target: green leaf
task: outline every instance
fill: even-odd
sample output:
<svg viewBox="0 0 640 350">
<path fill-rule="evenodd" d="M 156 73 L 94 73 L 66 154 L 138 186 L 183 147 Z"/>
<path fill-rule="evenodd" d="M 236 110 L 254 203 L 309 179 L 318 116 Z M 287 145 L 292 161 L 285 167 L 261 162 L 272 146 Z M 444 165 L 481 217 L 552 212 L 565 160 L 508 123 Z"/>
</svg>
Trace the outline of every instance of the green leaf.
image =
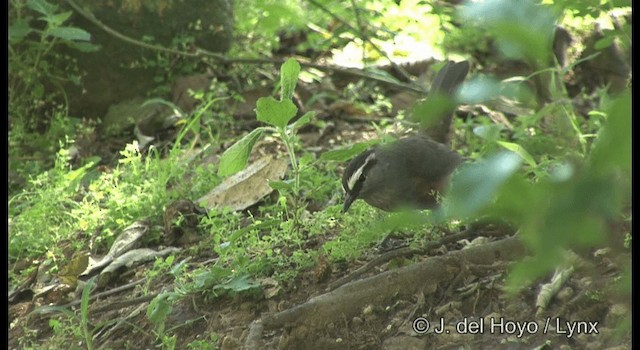
<svg viewBox="0 0 640 350">
<path fill-rule="evenodd" d="M 273 2 L 269 1 L 262 1 L 255 4 L 261 9 L 260 31 L 272 32 L 274 33 L 285 26 L 300 27 L 306 26 L 307 24 L 304 17 L 299 15 L 292 6 L 290 6 L 286 3 Z"/>
<path fill-rule="evenodd" d="M 600 39 L 594 44 L 594 48 L 597 50 L 601 50 L 606 48 L 610 46 L 614 43 L 615 37 L 616 36 L 606 36 L 601 39 Z"/>
<path fill-rule="evenodd" d="M 240 276 L 236 276 L 226 283 L 220 284 L 214 287 L 214 291 L 220 289 L 229 291 L 238 292 L 246 290 L 253 288 L 259 287 L 259 283 L 254 281 L 247 275 L 242 275 Z"/>
<path fill-rule="evenodd" d="M 82 29 L 74 27 L 56 27 L 58 28 L 53 28 L 46 32 L 48 35 L 66 40 L 73 41 L 89 41 L 91 38 L 91 34 Z"/>
<path fill-rule="evenodd" d="M 253 146 L 262 134 L 264 128 L 257 128 L 238 141 L 228 149 L 224 153 L 220 158 L 219 164 L 218 175 L 223 177 L 231 175 L 243 169 L 247 165 L 248 158 Z"/>
<path fill-rule="evenodd" d="M 467 104 L 476 104 L 485 102 L 485 101 L 493 99 L 499 95 L 500 87 L 500 83 L 493 79 L 481 76 L 468 80 L 465 84 L 464 88 L 460 92 L 460 101 Z"/>
<path fill-rule="evenodd" d="M 88 327 L 88 309 L 90 294 L 94 287 L 97 276 L 94 276 L 86 283 L 83 289 L 81 299 L 81 321 L 84 327 Z"/>
<path fill-rule="evenodd" d="M 451 189 L 448 195 L 449 205 L 447 209 L 449 215 L 461 217 L 467 217 L 474 214 L 489 204 L 494 198 L 501 186 L 508 181 L 515 172 L 520 168 L 521 160 L 519 156 L 511 152 L 500 152 L 483 161 L 462 166 L 459 171 L 453 176 Z"/>
<path fill-rule="evenodd" d="M 494 32 L 499 33 L 497 36 L 498 40 L 498 46 L 504 56 L 510 59 L 527 59 L 531 61 L 540 61 L 544 62 L 546 55 L 550 53 L 550 41 L 545 37 L 548 35 L 542 35 L 538 32 L 534 31 L 531 27 L 521 25 L 520 23 L 507 22 L 494 25 Z"/>
<path fill-rule="evenodd" d="M 468 2 L 461 10 L 461 14 L 464 19 L 489 31 L 495 38 L 503 54 L 509 58 L 526 59 L 530 62 L 545 63 L 551 55 L 552 41 L 557 16 L 550 5 L 540 5 L 539 1 L 531 0 L 514 1 L 510 0 L 488 0 L 481 2 Z"/>
<path fill-rule="evenodd" d="M 590 164 L 592 172 L 604 174 L 614 172 L 618 169 L 625 171 L 630 171 L 631 167 L 631 132 L 632 128 L 631 99 L 631 95 L 628 89 L 624 94 L 613 100 L 609 105 L 606 111 L 608 117 L 606 122 L 601 130 L 592 150 Z"/>
<path fill-rule="evenodd" d="M 522 102 L 525 102 L 532 99 L 533 94 L 524 82 L 528 78 L 518 77 L 512 77 L 507 80 L 500 81 L 484 76 L 480 76 L 468 80 L 457 96 L 459 103 L 470 104 L 478 104 L 486 101 L 493 100 L 501 96 Z"/>
<path fill-rule="evenodd" d="M 491 142 L 496 141 L 499 137 L 501 131 L 505 128 L 499 124 L 492 124 L 490 125 L 481 125 L 473 128 L 473 133 L 483 139 Z"/>
<path fill-rule="evenodd" d="M 295 89 L 301 68 L 298 62 L 294 58 L 290 58 L 281 66 L 281 100 L 291 100 Z"/>
<path fill-rule="evenodd" d="M 275 190 L 279 191 L 281 193 L 288 193 L 286 192 L 292 193 L 293 191 L 293 183 L 290 181 L 269 181 L 269 186 Z"/>
<path fill-rule="evenodd" d="M 343 162 L 348 160 L 359 154 L 367 149 L 373 145 L 378 143 L 378 139 L 365 142 L 353 144 L 344 148 L 328 151 L 323 153 L 320 157 L 321 160 L 328 161 L 336 161 Z"/>
<path fill-rule="evenodd" d="M 46 16 L 52 16 L 57 9 L 57 6 L 49 3 L 44 0 L 28 0 L 27 5 L 29 8 Z"/>
<path fill-rule="evenodd" d="M 298 161 L 301 169 L 313 163 L 315 159 L 314 155 L 311 153 L 305 153 L 301 157 L 300 156 Z"/>
<path fill-rule="evenodd" d="M 18 20 L 9 27 L 9 41 L 14 43 L 18 43 L 32 31 L 31 27 L 30 27 L 28 22 L 30 18 L 27 18 Z"/>
<path fill-rule="evenodd" d="M 68 172 L 68 173 L 64 175 L 64 179 L 69 182 L 73 182 L 81 178 L 92 168 L 98 163 L 100 159 L 99 157 L 95 157 L 86 164 L 79 168 Z"/>
<path fill-rule="evenodd" d="M 174 293 L 161 293 L 152 300 L 149 304 L 147 311 L 147 317 L 150 322 L 158 329 L 164 329 L 164 325 L 165 321 L 172 310 L 172 304 L 170 300 L 174 297 Z"/>
<path fill-rule="evenodd" d="M 57 27 L 61 25 L 71 16 L 73 12 L 72 11 L 69 11 L 65 12 L 48 16 L 44 19 L 49 23 L 49 25 L 53 27 Z"/>
<path fill-rule="evenodd" d="M 42 84 L 38 83 L 31 87 L 32 91 L 32 96 L 39 99 L 43 97 L 44 95 L 44 87 Z"/>
<path fill-rule="evenodd" d="M 536 161 L 532 156 L 525 148 L 518 144 L 509 142 L 501 141 L 497 141 L 498 144 L 504 148 L 515 153 L 519 156 L 532 167 L 536 167 L 537 165 Z"/>
<path fill-rule="evenodd" d="M 92 52 L 96 52 L 100 50 L 102 46 L 95 44 L 93 44 L 89 42 L 68 42 L 67 44 L 71 47 L 81 52 L 88 53 Z"/>
<path fill-rule="evenodd" d="M 283 129 L 288 123 L 297 113 L 297 108 L 291 100 L 276 101 L 273 97 L 269 96 L 270 97 L 262 97 L 257 101 L 256 112 L 258 120 Z"/>
<path fill-rule="evenodd" d="M 294 131 L 305 125 L 309 123 L 314 116 L 315 118 L 315 113 L 314 111 L 310 111 L 306 113 L 292 124 L 291 127 Z"/>
</svg>

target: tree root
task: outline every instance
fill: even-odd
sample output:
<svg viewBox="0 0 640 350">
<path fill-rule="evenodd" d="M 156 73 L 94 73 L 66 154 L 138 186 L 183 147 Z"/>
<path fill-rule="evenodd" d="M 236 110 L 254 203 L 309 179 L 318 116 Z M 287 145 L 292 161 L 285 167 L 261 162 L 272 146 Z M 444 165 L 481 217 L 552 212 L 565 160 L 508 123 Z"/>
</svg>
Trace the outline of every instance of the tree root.
<svg viewBox="0 0 640 350">
<path fill-rule="evenodd" d="M 506 260 L 511 261 L 522 257 L 526 254 L 524 245 L 515 237 L 510 237 L 502 240 L 453 252 L 443 256 L 434 257 L 413 265 L 389 271 L 370 277 L 349 283 L 328 293 L 314 297 L 305 303 L 278 313 L 264 315 L 260 322 L 254 322 L 249 332 L 252 336 L 250 344 L 245 344 L 247 349 L 251 349 L 260 342 L 256 340 L 256 333 L 261 332 L 257 327 L 267 330 L 272 330 L 283 327 L 302 328 L 309 329 L 346 319 L 348 320 L 361 313 L 368 304 L 384 305 L 398 298 L 407 298 L 418 293 L 423 293 L 427 295 L 434 293 L 440 283 L 453 280 L 463 264 L 476 265 L 490 265 L 499 260 Z"/>
</svg>

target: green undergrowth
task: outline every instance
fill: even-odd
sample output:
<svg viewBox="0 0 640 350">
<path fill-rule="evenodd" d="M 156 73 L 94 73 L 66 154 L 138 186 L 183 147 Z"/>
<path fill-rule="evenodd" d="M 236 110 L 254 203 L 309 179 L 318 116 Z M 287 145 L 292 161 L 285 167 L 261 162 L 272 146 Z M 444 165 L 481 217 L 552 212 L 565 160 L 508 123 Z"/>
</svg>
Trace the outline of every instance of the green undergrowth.
<svg viewBox="0 0 640 350">
<path fill-rule="evenodd" d="M 156 282 L 170 274 L 174 279 L 173 285 L 153 300 L 147 311 L 147 318 L 154 325 L 153 334 L 164 348 L 175 348 L 176 337 L 164 324 L 175 303 L 189 295 L 203 295 L 209 299 L 241 294 L 247 298 L 263 298 L 263 282 L 272 279 L 281 286 L 290 286 L 315 267 L 322 256 L 336 269 L 345 267 L 364 256 L 390 233 L 401 233 L 414 245 L 442 234 L 433 227 L 445 227 L 452 232 L 468 223 L 489 217 L 503 219 L 521 230 L 519 235 L 533 254 L 528 262 L 517 264 L 509 280 L 511 286 L 521 286 L 561 265 L 563 249 L 592 247 L 623 240 L 625 250 L 631 246 L 631 232 L 611 232 L 616 223 L 629 224 L 631 97 L 629 91 L 611 97 L 604 89 L 585 99 L 591 108 L 588 112 L 577 111 L 565 90 L 550 84 L 552 101 L 543 105 L 531 103 L 532 92 L 523 87 L 532 77 L 522 77 L 507 83 L 477 74 L 469 78 L 457 101 L 468 105 L 487 104 L 500 95 L 523 102 L 523 112 L 500 124 L 483 111 L 465 119 L 455 118 L 453 148 L 469 159 L 456 173 L 441 212 L 386 214 L 358 200 L 345 215 L 341 211 L 343 196 L 340 181 L 344 163 L 372 143 L 348 145 L 319 154 L 303 148 L 297 133 L 303 126 L 321 125 L 312 112 L 299 116 L 292 97 L 301 67 L 292 59 L 280 68 L 280 98 L 265 96 L 258 101 L 256 111 L 260 126 L 239 137 L 230 138 L 233 120 L 229 114 L 220 118 L 209 110 L 215 96 L 203 97 L 201 108 L 187 118 L 179 137 L 185 141 L 196 135 L 190 146 L 177 142 L 171 151 L 162 153 L 152 148 L 143 155 L 134 142 L 121 150 L 116 164 L 103 166 L 99 157 L 72 158 L 74 139 L 89 132 L 81 121 L 70 119 L 60 107 L 52 119 L 48 134 L 39 139 L 26 123 L 13 125 L 9 145 L 30 145 L 46 154 L 57 154 L 51 165 L 21 166 L 26 182 L 20 190 L 9 195 L 9 262 L 33 261 L 23 276 L 47 260 L 56 261 L 63 257 L 62 248 L 70 244 L 74 251 L 88 250 L 95 255 L 103 255 L 121 230 L 138 220 L 147 220 L 153 228 L 144 243 L 148 248 L 162 245 L 162 209 L 174 199 L 198 199 L 222 181 L 245 167 L 256 144 L 266 136 L 283 151 L 276 156 L 289 162 L 289 168 L 283 180 L 270 182 L 274 191 L 247 211 L 235 212 L 228 209 L 214 209 L 200 219 L 198 243 L 188 246 L 180 253 L 156 261 L 148 270 L 143 293 L 152 293 Z M 493 21 L 473 23 L 474 29 L 493 36 L 505 53 L 535 64 L 545 63 L 548 40 L 538 34 L 552 30 L 557 14 L 544 6 L 514 7 L 503 1 L 505 14 Z M 192 165 L 185 156 L 198 141 L 207 145 L 232 143 L 216 165 Z M 85 313 L 83 321 L 72 315 L 67 322 L 52 320 L 50 326 L 57 334 L 73 334 L 78 340 L 89 339 Z M 498 13 L 486 4 L 470 4 L 465 15 Z M 271 0 L 264 5 L 273 14 L 290 13 L 291 1 L 282 6 Z M 536 73 L 565 74 L 560 68 L 533 65 Z M 375 124 L 382 136 L 389 133 L 393 125 Z M 532 27 L 525 19 L 535 12 L 539 16 Z M 22 161 L 17 147 L 11 154 L 12 162 Z M 272 41 L 256 52 L 267 52 L 277 44 Z M 239 28 L 250 28 L 255 24 L 245 18 Z M 204 265 L 191 264 L 193 258 L 209 261 Z M 60 40 L 48 38 L 47 45 L 58 45 Z M 324 45 L 333 45 L 338 36 L 329 38 Z M 22 97 L 32 97 L 25 88 Z M 269 17 L 261 10 L 263 22 Z M 291 32 L 302 26 L 296 22 Z M 454 15 L 447 10 L 443 18 Z M 14 282 L 23 277 L 12 275 Z"/>
</svg>

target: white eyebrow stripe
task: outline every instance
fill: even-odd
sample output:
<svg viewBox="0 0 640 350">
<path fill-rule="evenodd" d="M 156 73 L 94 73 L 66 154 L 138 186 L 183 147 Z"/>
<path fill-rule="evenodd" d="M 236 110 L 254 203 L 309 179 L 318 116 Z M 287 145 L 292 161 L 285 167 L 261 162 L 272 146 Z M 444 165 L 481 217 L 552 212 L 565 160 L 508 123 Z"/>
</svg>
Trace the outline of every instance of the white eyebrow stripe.
<svg viewBox="0 0 640 350">
<path fill-rule="evenodd" d="M 353 190 L 353 188 L 361 176 L 364 169 L 367 165 L 371 161 L 375 160 L 375 154 L 373 151 L 372 153 L 368 155 L 364 162 L 350 177 L 347 183 L 347 184 L 349 191 Z"/>
</svg>

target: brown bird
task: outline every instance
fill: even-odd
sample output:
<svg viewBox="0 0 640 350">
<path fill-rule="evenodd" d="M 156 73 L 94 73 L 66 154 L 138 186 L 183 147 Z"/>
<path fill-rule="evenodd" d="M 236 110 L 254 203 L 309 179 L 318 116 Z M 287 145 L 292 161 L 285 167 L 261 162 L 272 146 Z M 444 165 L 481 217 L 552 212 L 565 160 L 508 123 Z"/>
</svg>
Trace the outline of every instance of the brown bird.
<svg viewBox="0 0 640 350">
<path fill-rule="evenodd" d="M 361 198 L 374 207 L 387 211 L 392 211 L 404 207 L 424 209 L 432 209 L 438 206 L 439 197 L 448 184 L 451 174 L 462 161 L 461 156 L 444 145 L 435 141 L 425 133 L 400 139 L 389 144 L 373 147 L 355 157 L 348 165 L 343 175 L 342 184 L 346 194 L 343 210 L 345 213 L 356 199 Z M 430 95 L 435 93 L 451 96 L 467 75 L 469 68 L 468 62 L 464 61 L 458 63 L 448 62 L 437 75 L 432 84 Z M 439 129 L 448 128 L 452 117 L 453 109 L 435 127 Z"/>
</svg>

